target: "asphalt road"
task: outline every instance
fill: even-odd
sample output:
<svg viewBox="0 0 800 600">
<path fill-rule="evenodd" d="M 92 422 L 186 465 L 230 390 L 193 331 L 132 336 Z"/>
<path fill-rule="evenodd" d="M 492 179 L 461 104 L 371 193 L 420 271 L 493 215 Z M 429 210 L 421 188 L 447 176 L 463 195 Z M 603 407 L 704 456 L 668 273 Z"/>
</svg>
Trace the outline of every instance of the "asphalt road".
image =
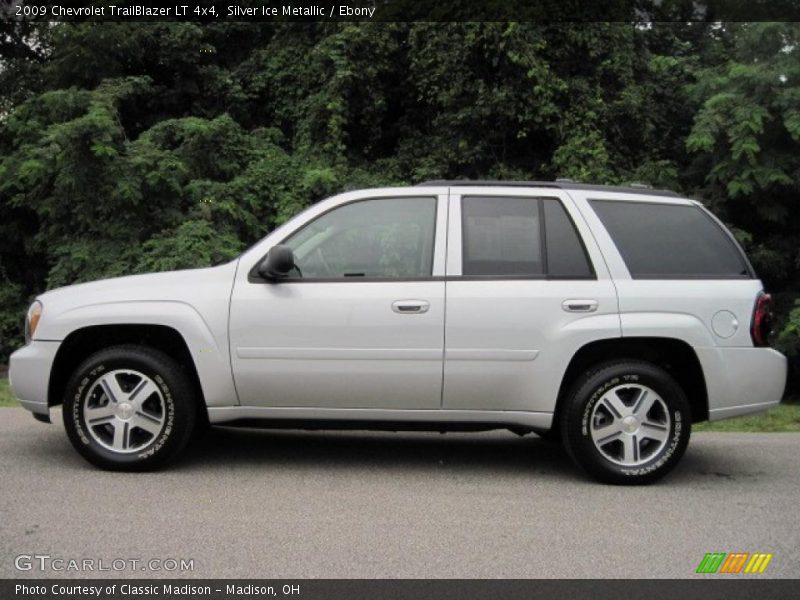
<svg viewBox="0 0 800 600">
<path fill-rule="evenodd" d="M 70 447 L 56 412 L 56 425 L 37 424 L 23 409 L 0 409 L 0 577 L 93 576 L 88 572 L 15 570 L 15 557 L 22 554 L 101 560 L 108 567 L 113 559 L 193 559 L 194 571 L 181 574 L 128 569 L 114 576 L 315 578 L 384 577 L 434 578 L 691 577 L 706 552 L 772 552 L 774 556 L 763 577 L 797 577 L 800 572 L 800 434 L 696 434 L 679 469 L 659 484 L 639 489 L 594 484 L 577 471 L 560 449 L 533 436 L 521 438 L 509 433 L 449 434 L 286 432 L 216 429 L 191 448 L 189 455 L 169 470 L 150 474 L 118 474 L 99 471 L 83 461 Z"/>
</svg>

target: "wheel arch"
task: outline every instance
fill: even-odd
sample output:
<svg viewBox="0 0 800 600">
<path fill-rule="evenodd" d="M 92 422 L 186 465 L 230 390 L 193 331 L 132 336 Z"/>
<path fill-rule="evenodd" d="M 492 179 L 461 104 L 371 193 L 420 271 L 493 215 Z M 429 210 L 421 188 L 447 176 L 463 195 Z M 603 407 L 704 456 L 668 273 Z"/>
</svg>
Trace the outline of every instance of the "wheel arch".
<svg viewBox="0 0 800 600">
<path fill-rule="evenodd" d="M 693 423 L 708 420 L 709 410 L 707 385 L 701 364 L 693 348 L 683 340 L 666 337 L 628 337 L 598 340 L 585 344 L 574 354 L 564 373 L 558 394 L 552 428 L 557 428 L 562 407 L 565 403 L 566 397 L 575 381 L 592 366 L 610 360 L 636 359 L 648 361 L 665 369 L 681 385 L 690 403 Z"/>
</svg>

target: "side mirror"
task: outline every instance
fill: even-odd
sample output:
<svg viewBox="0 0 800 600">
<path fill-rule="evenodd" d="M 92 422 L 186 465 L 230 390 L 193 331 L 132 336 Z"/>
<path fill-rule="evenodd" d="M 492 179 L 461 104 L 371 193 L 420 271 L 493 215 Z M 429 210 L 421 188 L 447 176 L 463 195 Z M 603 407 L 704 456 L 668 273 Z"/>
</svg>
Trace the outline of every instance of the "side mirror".
<svg viewBox="0 0 800 600">
<path fill-rule="evenodd" d="M 258 271 L 260 275 L 266 279 L 274 280 L 286 277 L 295 266 L 293 252 L 289 246 L 281 245 L 273 246 L 259 266 Z"/>
</svg>

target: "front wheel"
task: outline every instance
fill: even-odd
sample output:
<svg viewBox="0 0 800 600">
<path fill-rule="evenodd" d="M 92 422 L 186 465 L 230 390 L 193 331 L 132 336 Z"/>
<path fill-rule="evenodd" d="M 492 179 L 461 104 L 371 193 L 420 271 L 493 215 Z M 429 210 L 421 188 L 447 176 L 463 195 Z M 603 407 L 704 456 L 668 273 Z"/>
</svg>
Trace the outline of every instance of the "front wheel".
<svg viewBox="0 0 800 600">
<path fill-rule="evenodd" d="M 180 365 L 164 353 L 142 346 L 118 346 L 103 350 L 91 356 L 78 367 L 66 387 L 63 410 L 64 425 L 71 443 L 86 460 L 99 467 L 112 470 L 133 471 L 151 470 L 161 466 L 176 456 L 187 445 L 197 420 L 197 406 L 190 382 Z"/>
<path fill-rule="evenodd" d="M 629 360 L 605 363 L 584 375 L 573 387 L 566 400 L 561 420 L 561 433 L 566 450 L 577 464 L 598 480 L 615 484 L 639 484 L 650 483 L 666 475 L 678 462 L 686 449 L 691 431 L 691 417 L 689 403 L 681 386 L 663 369 L 648 362 Z"/>
</svg>

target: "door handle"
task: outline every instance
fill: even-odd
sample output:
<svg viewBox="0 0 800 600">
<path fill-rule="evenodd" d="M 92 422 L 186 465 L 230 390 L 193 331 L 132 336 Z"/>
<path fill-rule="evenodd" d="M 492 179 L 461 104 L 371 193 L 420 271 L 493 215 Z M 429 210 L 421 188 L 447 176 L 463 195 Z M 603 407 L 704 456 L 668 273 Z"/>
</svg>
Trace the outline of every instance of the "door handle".
<svg viewBox="0 0 800 600">
<path fill-rule="evenodd" d="M 565 301 L 561 304 L 564 311 L 571 312 L 593 312 L 597 310 L 599 301 L 591 299 L 570 299 Z"/>
<path fill-rule="evenodd" d="M 402 314 L 418 314 L 425 313 L 429 310 L 430 306 L 429 302 L 424 300 L 399 300 L 392 303 L 392 310 L 397 313 Z"/>
</svg>

